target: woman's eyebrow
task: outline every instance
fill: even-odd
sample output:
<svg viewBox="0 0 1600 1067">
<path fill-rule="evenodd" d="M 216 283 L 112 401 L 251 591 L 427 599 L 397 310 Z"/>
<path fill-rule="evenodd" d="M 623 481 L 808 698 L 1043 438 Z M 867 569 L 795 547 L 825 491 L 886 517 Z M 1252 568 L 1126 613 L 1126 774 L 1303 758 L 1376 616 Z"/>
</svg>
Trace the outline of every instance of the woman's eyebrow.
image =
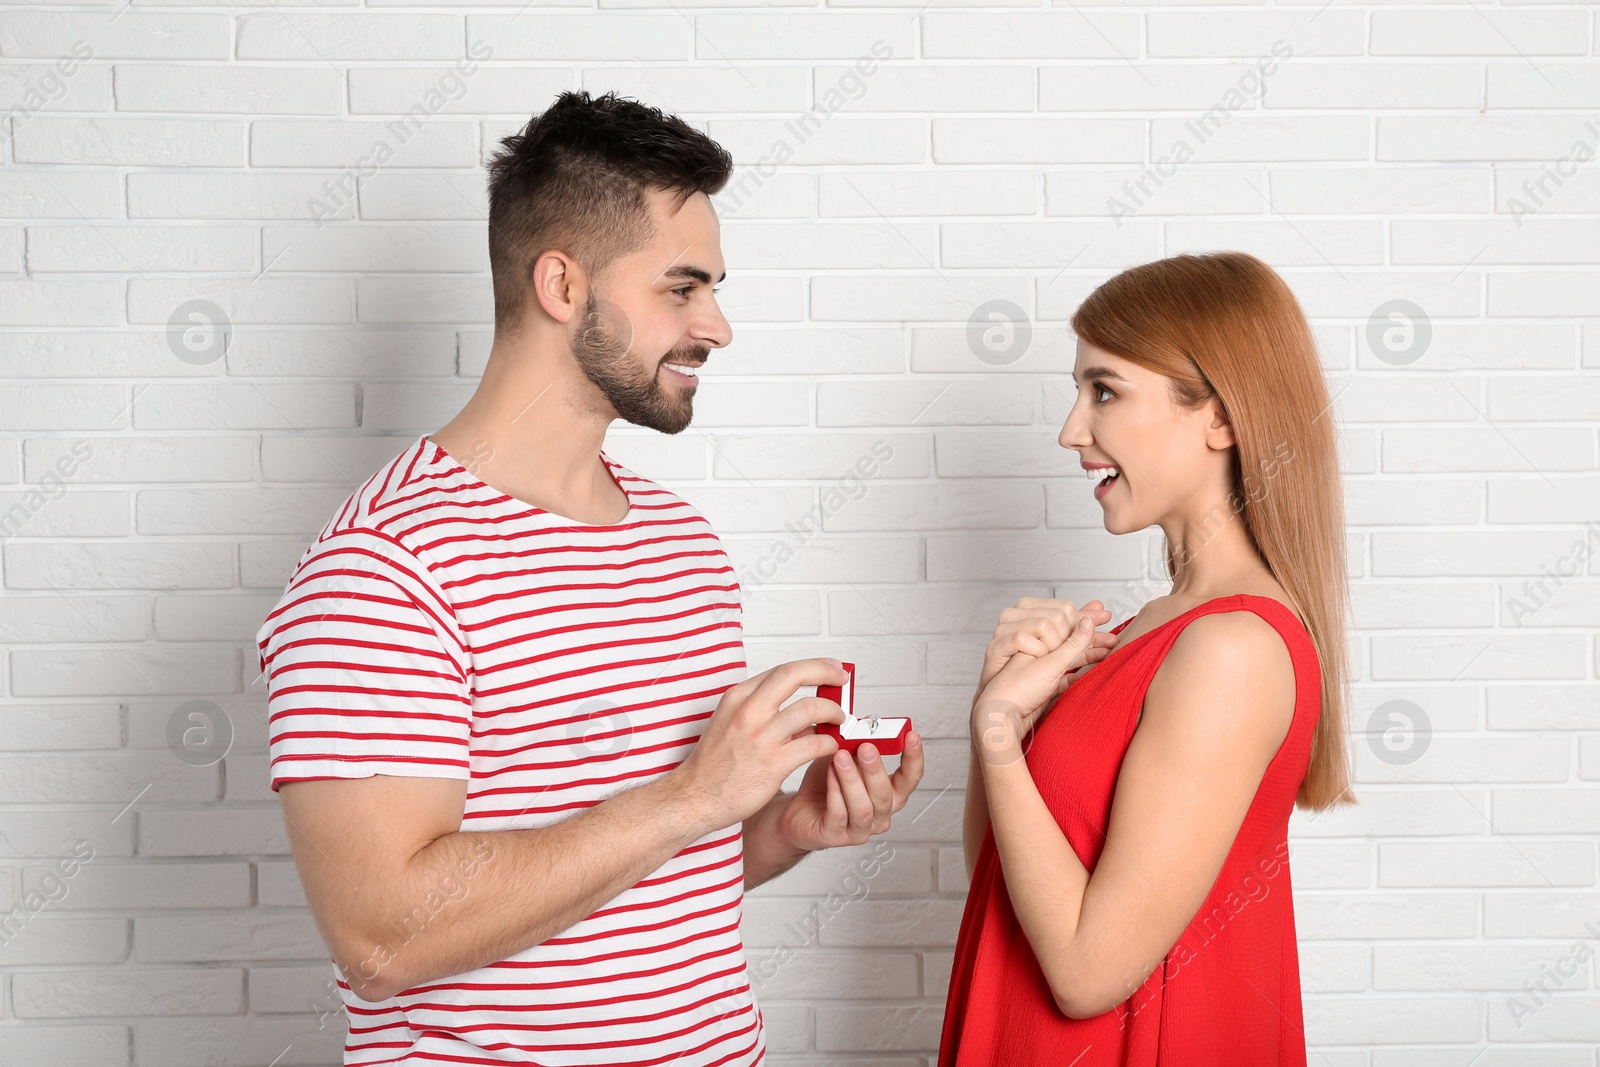
<svg viewBox="0 0 1600 1067">
<path fill-rule="evenodd" d="M 1120 382 L 1129 383 L 1129 380 L 1106 367 L 1094 366 L 1085 369 L 1080 380 L 1088 380 L 1092 378 L 1102 378 Z M 1079 381 L 1079 376 L 1074 372 L 1073 378 Z"/>
</svg>

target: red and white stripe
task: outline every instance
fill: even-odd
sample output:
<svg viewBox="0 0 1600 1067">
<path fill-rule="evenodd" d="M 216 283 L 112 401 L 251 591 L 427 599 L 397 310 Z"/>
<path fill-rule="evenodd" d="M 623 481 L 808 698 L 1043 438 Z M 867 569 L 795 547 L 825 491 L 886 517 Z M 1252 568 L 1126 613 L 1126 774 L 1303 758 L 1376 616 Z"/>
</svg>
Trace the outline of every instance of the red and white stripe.
<svg viewBox="0 0 1600 1067">
<path fill-rule="evenodd" d="M 543 827 L 671 770 L 688 755 L 724 690 L 746 677 L 737 582 L 710 524 L 683 499 L 601 455 L 631 504 L 618 524 L 586 525 L 543 511 L 491 489 L 424 436 L 373 476 L 344 504 L 300 560 L 277 607 L 257 633 L 262 667 L 268 676 L 272 789 L 287 781 L 383 774 L 467 779 L 463 832 Z M 345 1064 L 607 1064 L 619 1067 L 704 1067 L 757 1064 L 766 1049 L 761 1016 L 750 988 L 739 930 L 743 879 L 742 827 L 736 824 L 695 842 L 642 881 L 558 936 L 490 966 L 407 990 L 382 1004 L 360 1001 L 339 981 L 350 1022 Z"/>
</svg>

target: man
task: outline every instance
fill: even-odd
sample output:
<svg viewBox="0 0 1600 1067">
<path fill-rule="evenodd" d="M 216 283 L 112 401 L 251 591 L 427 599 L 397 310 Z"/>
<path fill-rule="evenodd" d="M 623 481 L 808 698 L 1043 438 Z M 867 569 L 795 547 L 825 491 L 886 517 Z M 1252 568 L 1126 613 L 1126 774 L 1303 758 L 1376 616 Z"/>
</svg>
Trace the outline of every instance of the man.
<svg viewBox="0 0 1600 1067">
<path fill-rule="evenodd" d="M 860 843 L 885 831 L 923 775 L 921 741 L 914 733 L 893 777 L 869 744 L 853 759 L 812 725 L 844 720 L 839 705 L 796 690 L 844 680 L 837 660 L 797 660 L 747 679 L 735 574 L 711 527 L 686 501 L 610 459 L 600 448 L 613 418 L 676 434 L 690 424 L 697 368 L 732 338 L 711 287 L 724 276 L 718 222 L 709 200 L 730 177 L 728 153 L 684 122 L 632 101 L 570 92 L 503 145 L 490 167 L 489 235 L 497 333 L 477 392 L 450 424 L 410 445 L 347 500 L 305 554 L 257 638 L 269 684 L 271 768 L 314 919 L 332 954 L 350 1024 L 345 1063 L 740 1065 L 760 1061 L 766 1045 L 738 930 L 743 891 L 782 873 L 810 850 Z M 785 778 L 809 763 L 797 793 L 780 792 Z"/>
</svg>

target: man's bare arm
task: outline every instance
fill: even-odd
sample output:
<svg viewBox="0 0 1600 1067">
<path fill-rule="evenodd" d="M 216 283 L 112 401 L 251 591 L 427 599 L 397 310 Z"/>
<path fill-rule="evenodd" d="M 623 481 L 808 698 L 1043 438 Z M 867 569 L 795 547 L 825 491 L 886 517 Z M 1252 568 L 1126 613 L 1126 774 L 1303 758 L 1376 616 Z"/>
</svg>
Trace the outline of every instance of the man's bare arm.
<svg viewBox="0 0 1600 1067">
<path fill-rule="evenodd" d="M 280 790 L 296 861 L 317 926 L 358 997 L 373 1002 L 426 982 L 475 969 L 540 943 L 603 906 L 694 841 L 760 811 L 794 769 L 837 750 L 833 738 L 801 731 L 815 722 L 843 720 L 838 705 L 811 696 L 780 707 L 800 687 L 839 680 L 838 668 L 820 659 L 784 664 L 728 689 L 688 759 L 658 779 L 619 793 L 568 819 L 537 829 L 462 833 L 465 781 L 380 775 L 363 779 L 282 783 Z"/>
<path fill-rule="evenodd" d="M 319 929 L 357 996 L 372 1002 L 433 979 L 476 969 L 536 945 L 599 909 L 710 830 L 679 782 L 668 776 L 618 794 L 562 822 L 538 829 L 460 832 L 466 784 L 459 780 L 378 775 L 370 778 L 286 783 L 279 787 L 295 856 Z"/>
</svg>

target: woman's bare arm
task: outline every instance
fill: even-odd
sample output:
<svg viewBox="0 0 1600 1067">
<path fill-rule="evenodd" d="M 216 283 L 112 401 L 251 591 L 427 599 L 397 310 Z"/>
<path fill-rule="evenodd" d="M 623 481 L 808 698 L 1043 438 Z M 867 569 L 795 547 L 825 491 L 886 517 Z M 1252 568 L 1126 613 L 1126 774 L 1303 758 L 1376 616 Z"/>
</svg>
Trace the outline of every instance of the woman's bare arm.
<svg viewBox="0 0 1600 1067">
<path fill-rule="evenodd" d="M 1242 610 L 1205 616 L 1183 628 L 1148 688 L 1140 721 L 1117 778 L 1106 843 L 1092 877 L 1076 856 L 1020 758 L 981 760 L 981 773 L 1008 893 L 1062 1012 L 1078 1019 L 1100 1014 L 1127 1000 L 1170 950 L 1212 888 L 1267 767 L 1287 734 L 1294 710 L 1295 678 L 1287 649 L 1269 622 Z"/>
<path fill-rule="evenodd" d="M 963 820 L 963 847 L 966 870 L 969 884 L 974 876 L 978 855 L 990 817 L 981 768 L 975 751 L 969 755 L 969 771 L 966 790 Z"/>
<path fill-rule="evenodd" d="M 1059 647 L 1066 638 L 1076 612 L 1071 601 L 1022 597 L 1013 608 L 1005 610 L 987 649 L 970 712 L 989 684 L 1015 653 L 1023 651 L 1037 655 Z M 970 756 L 963 817 L 963 852 L 969 883 L 974 875 L 979 851 L 990 816 L 976 747 Z M 1103 659 L 1120 640 L 1117 634 L 1095 632 L 1085 655 L 1086 664 Z M 1100 600 L 1090 600 L 1081 610 L 1097 623 L 1107 621 L 1110 615 Z"/>
</svg>

